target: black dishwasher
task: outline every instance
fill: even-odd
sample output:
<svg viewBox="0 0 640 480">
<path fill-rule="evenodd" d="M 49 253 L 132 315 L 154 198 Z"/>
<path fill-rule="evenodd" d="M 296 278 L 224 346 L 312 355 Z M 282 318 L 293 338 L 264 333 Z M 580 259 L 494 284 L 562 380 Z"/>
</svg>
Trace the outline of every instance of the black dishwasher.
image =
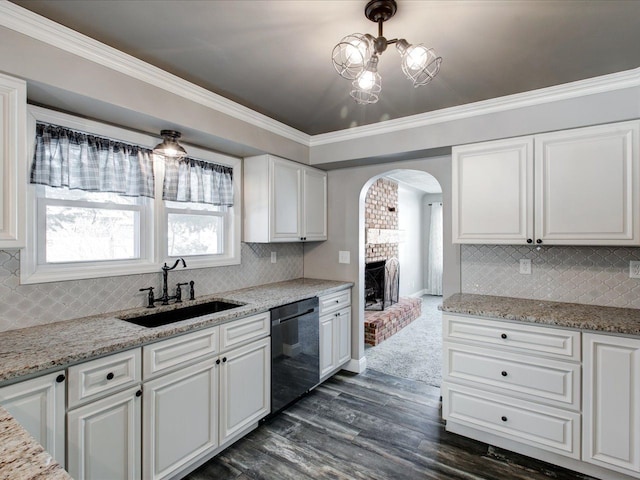
<svg viewBox="0 0 640 480">
<path fill-rule="evenodd" d="M 319 302 L 317 296 L 271 309 L 271 414 L 278 412 L 314 387 L 319 384 Z"/>
</svg>

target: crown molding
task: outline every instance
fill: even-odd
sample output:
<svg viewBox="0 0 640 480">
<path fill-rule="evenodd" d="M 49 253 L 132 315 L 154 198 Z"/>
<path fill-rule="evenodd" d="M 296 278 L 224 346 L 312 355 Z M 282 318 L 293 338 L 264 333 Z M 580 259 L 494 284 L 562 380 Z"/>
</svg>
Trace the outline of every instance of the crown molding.
<svg viewBox="0 0 640 480">
<path fill-rule="evenodd" d="M 6 0 L 0 0 L 0 25 L 101 65 L 210 108 L 232 117 L 309 147 L 311 137 L 307 134 L 196 85 L 168 72 L 39 15 Z"/>
<path fill-rule="evenodd" d="M 324 134 L 319 134 L 311 137 L 310 147 L 363 138 L 457 120 L 495 113 L 601 93 L 640 86 L 640 68 L 625 71 L 525 92 L 419 114 Z"/>
<path fill-rule="evenodd" d="M 318 146 L 352 140 L 494 113 L 600 93 L 640 86 L 640 68 L 521 93 L 376 123 L 312 136 L 223 97 L 125 53 L 23 8 L 6 0 L 0 0 L 0 25 L 152 85 L 262 129 L 309 147 Z"/>
</svg>

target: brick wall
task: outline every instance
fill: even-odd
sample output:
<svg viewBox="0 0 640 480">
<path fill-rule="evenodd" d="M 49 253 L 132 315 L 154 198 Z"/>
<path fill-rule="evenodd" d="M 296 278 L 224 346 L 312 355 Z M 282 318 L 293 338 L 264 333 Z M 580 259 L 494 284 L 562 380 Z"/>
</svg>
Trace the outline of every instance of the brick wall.
<svg viewBox="0 0 640 480">
<path fill-rule="evenodd" d="M 398 230 L 398 184 L 392 180 L 381 178 L 376 181 L 370 188 L 365 199 L 365 231 L 370 228 L 379 229 Z M 366 243 L 366 249 L 365 262 L 379 261 L 395 257 L 398 257 L 398 243 L 376 244 Z"/>
</svg>

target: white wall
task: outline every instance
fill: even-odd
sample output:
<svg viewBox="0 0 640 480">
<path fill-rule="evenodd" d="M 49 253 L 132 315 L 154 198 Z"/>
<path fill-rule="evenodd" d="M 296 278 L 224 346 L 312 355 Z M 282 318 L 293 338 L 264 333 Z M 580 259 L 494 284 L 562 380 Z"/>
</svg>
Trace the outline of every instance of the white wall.
<svg viewBox="0 0 640 480">
<path fill-rule="evenodd" d="M 399 296 L 419 295 L 424 288 L 423 281 L 424 277 L 423 273 L 424 259 L 425 254 L 424 247 L 423 210 L 422 198 L 425 192 L 420 191 L 399 183 L 398 188 L 398 226 L 404 240 L 399 243 L 398 250 L 400 269 L 400 281 Z"/>
<path fill-rule="evenodd" d="M 423 159 L 328 171 L 328 193 L 329 203 L 328 226 L 328 241 L 305 244 L 304 274 L 308 277 L 353 281 L 355 285 L 352 294 L 352 311 L 354 320 L 352 324 L 352 363 L 348 368 L 354 371 L 365 367 L 364 347 L 364 310 L 362 285 L 364 285 L 364 198 L 369 187 L 377 178 L 397 169 L 415 170 L 428 173 L 435 177 L 441 185 L 443 194 L 444 262 L 443 287 L 445 296 L 460 292 L 460 247 L 451 243 L 451 161 L 450 156 Z M 351 264 L 338 264 L 338 253 L 341 250 L 351 251 Z"/>
<path fill-rule="evenodd" d="M 430 203 L 442 203 L 442 194 L 425 194 L 422 199 L 423 205 L 424 248 L 424 257 L 423 270 L 424 278 L 423 283 L 427 294 L 431 291 L 431 287 L 428 275 L 429 254 L 430 244 L 430 233 L 431 211 Z"/>
</svg>

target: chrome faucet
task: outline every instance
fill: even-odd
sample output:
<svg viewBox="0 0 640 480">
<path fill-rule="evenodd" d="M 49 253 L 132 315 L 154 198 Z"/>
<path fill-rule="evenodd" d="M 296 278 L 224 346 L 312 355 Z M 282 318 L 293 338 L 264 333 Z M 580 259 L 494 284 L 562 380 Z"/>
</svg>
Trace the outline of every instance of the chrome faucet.
<svg viewBox="0 0 640 480">
<path fill-rule="evenodd" d="M 162 297 L 155 301 L 162 301 L 161 305 L 168 305 L 170 300 L 175 298 L 177 299 L 181 297 L 175 296 L 169 296 L 168 291 L 168 271 L 172 270 L 176 268 L 181 261 L 184 269 L 186 267 L 186 263 L 183 258 L 177 259 L 172 267 L 169 267 L 166 262 L 162 268 L 163 278 L 163 284 Z"/>
</svg>

